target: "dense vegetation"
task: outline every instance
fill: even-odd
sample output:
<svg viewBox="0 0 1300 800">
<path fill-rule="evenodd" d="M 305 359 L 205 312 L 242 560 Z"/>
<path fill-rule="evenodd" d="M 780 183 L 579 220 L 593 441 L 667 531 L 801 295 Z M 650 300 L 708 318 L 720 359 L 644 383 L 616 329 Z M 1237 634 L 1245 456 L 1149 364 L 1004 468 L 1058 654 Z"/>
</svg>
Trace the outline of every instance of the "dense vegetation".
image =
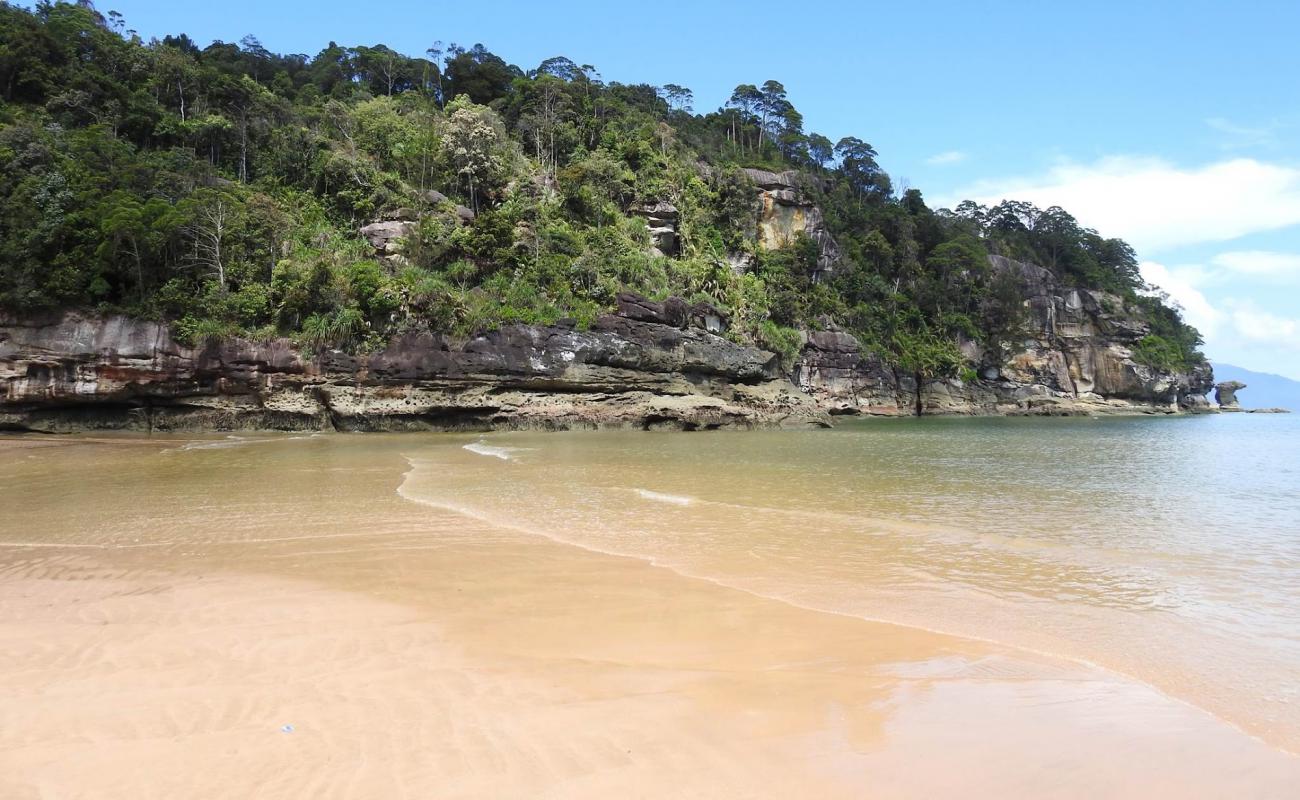
<svg viewBox="0 0 1300 800">
<path fill-rule="evenodd" d="M 1023 304 L 1013 279 L 990 271 L 990 251 L 1042 264 L 1070 284 L 1105 289 L 1146 312 L 1154 328 L 1137 353 L 1154 365 L 1172 369 L 1198 359 L 1199 338 L 1168 305 L 1146 297 L 1131 247 L 1082 227 L 1063 210 L 1012 203 L 932 211 L 916 189 L 896 194 L 871 145 L 851 136 L 836 143 L 809 131 L 779 82 L 739 86 L 724 108 L 696 115 L 690 89 L 604 82 L 594 68 L 557 56 L 525 72 L 482 47 L 435 46 L 416 59 L 384 47 L 328 46 L 314 57 L 271 54 L 253 38 L 201 47 L 184 34 L 144 43 L 115 13 L 103 17 L 88 3 L 40 3 L 31 11 L 0 2 L 0 307 L 23 310 L 82 307 L 169 319 L 187 337 L 292 335 L 307 346 L 373 347 L 398 330 L 421 327 L 461 334 L 510 322 L 588 321 L 610 308 L 620 289 L 709 301 L 732 316 L 732 335 L 789 353 L 797 340 L 793 330 L 837 323 L 904 367 L 929 374 L 953 374 L 964 368 L 956 343 L 963 336 L 996 351 L 1017 328 Z M 739 167 L 801 171 L 843 253 L 830 279 L 818 279 L 816 245 L 807 240 L 766 252 L 754 244 L 755 190 Z M 678 252 L 670 258 L 653 253 L 639 204 L 669 201 L 680 211 Z M 397 212 L 420 220 L 397 258 L 379 258 L 357 230 Z"/>
</svg>

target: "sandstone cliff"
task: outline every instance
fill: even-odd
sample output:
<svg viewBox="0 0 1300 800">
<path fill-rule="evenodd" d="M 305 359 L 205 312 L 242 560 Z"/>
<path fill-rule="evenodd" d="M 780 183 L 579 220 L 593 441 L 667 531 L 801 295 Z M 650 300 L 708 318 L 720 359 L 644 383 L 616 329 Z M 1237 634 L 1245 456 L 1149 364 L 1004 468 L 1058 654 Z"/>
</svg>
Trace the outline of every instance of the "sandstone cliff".
<svg viewBox="0 0 1300 800">
<path fill-rule="evenodd" d="M 1110 413 L 1169 413 L 1208 410 L 1205 394 L 1214 386 L 1208 362 L 1189 373 L 1165 373 L 1132 360 L 1132 346 L 1148 332 L 1148 326 L 1117 296 L 1093 290 L 1062 287 L 1048 269 L 993 255 L 992 268 L 1013 274 L 1025 299 L 1024 339 L 1012 342 L 1007 355 L 990 354 L 971 341 L 961 346 L 976 376 L 968 381 L 955 378 L 920 382 L 865 351 L 851 334 L 829 331 L 810 333 L 793 371 L 793 380 L 831 414 L 1026 414 L 1059 415 Z"/>
<path fill-rule="evenodd" d="M 744 169 L 744 174 L 758 188 L 756 244 L 765 251 L 779 249 L 794 242 L 800 234 L 808 236 L 818 246 L 817 278 L 832 273 L 841 256 L 839 246 L 826 226 L 822 212 L 808 197 L 805 187 L 816 178 L 797 171 L 787 171 L 779 173 L 756 169 Z"/>
<path fill-rule="evenodd" d="M 260 343 L 238 339 L 191 348 L 176 342 L 166 326 L 150 322 L 69 314 L 45 320 L 0 319 L 0 428 L 51 431 L 102 428 L 165 430 L 233 429 L 334 430 L 483 430 L 495 428 L 665 427 L 685 430 L 826 423 L 824 413 L 781 374 L 773 353 L 735 344 L 707 329 L 721 324 L 713 309 L 622 297 L 620 314 L 601 318 L 589 332 L 566 327 L 512 326 L 461 341 L 425 333 L 398 337 L 379 353 L 357 356 L 335 351 L 306 356 L 283 339 Z"/>
<path fill-rule="evenodd" d="M 797 360 L 784 371 L 775 354 L 729 341 L 720 311 L 673 298 L 661 303 L 621 294 L 618 314 L 603 317 L 587 332 L 564 326 L 511 326 L 462 340 L 426 333 L 401 335 L 379 352 L 356 356 L 338 351 L 304 354 L 283 338 L 262 343 L 235 339 L 191 348 L 176 341 L 166 325 L 117 317 L 99 318 L 72 313 L 45 319 L 0 319 L 0 429 L 57 431 L 90 428 L 364 430 L 622 427 L 694 429 L 825 424 L 831 415 L 1172 413 L 1205 410 L 1213 379 L 1208 363 L 1187 374 L 1164 373 L 1134 361 L 1131 348 L 1148 328 L 1118 295 L 1061 286 L 1047 269 L 993 256 L 993 269 L 1013 274 L 1025 299 L 1024 334 L 1003 353 L 988 353 L 971 341 L 961 345 L 972 369 L 966 378 L 919 381 L 865 350 L 854 336 L 838 330 L 809 331 Z"/>
</svg>

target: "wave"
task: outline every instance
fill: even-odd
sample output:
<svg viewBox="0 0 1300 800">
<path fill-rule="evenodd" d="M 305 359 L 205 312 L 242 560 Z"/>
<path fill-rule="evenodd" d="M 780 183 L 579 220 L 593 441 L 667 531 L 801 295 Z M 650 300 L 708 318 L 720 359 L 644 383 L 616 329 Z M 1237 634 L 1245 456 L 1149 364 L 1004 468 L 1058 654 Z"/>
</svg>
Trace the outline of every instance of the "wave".
<svg viewBox="0 0 1300 800">
<path fill-rule="evenodd" d="M 225 439 L 214 441 L 193 441 L 175 448 L 171 448 L 163 452 L 234 448 L 254 444 L 312 439 L 321 436 L 321 432 L 307 435 L 251 437 L 246 437 L 235 435 L 228 435 Z"/>
<path fill-rule="evenodd" d="M 633 490 L 643 499 L 658 502 L 681 506 L 687 506 L 692 505 L 695 501 L 693 497 L 675 495 L 638 488 Z"/>
<path fill-rule="evenodd" d="M 464 445 L 463 449 L 480 455 L 497 458 L 508 461 L 515 461 L 514 453 L 521 452 L 522 448 L 494 446 L 481 442 L 476 442 L 470 444 Z"/>
</svg>

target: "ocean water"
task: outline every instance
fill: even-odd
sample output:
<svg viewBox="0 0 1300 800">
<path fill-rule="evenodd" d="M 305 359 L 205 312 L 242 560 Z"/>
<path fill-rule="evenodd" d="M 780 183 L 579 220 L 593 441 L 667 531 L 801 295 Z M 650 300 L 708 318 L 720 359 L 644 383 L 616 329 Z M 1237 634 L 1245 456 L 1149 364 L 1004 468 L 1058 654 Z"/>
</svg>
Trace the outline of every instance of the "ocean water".
<svg viewBox="0 0 1300 800">
<path fill-rule="evenodd" d="M 1218 415 L 1170 418 L 1068 419 L 945 419 L 849 421 L 832 430 L 681 434 L 606 432 L 386 438 L 411 465 L 398 491 L 411 500 L 604 553 L 641 558 L 686 575 L 813 609 L 934 630 L 1084 662 L 1133 678 L 1205 711 L 1278 748 L 1300 753 L 1300 416 Z"/>
</svg>

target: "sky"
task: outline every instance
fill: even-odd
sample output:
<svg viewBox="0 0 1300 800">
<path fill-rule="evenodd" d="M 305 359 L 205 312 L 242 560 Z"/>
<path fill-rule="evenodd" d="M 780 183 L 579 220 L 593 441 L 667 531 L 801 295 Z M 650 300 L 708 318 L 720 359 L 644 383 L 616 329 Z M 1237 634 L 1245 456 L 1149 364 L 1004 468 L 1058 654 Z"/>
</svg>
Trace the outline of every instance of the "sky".
<svg viewBox="0 0 1300 800">
<path fill-rule="evenodd" d="M 525 70 L 556 54 L 596 67 L 606 81 L 682 85 L 693 89 L 697 112 L 722 106 L 736 84 L 780 80 L 805 118 L 805 127 L 835 140 L 850 134 L 872 143 L 897 186 L 920 189 L 932 207 L 952 206 L 966 197 L 990 204 L 1008 197 L 1062 207 L 1103 235 L 1124 238 L 1137 248 L 1145 278 L 1167 291 L 1204 335 L 1210 359 L 1300 379 L 1300 45 L 1300 3 L 1295 0 L 1185 0 L 1034 2 L 786 2 L 569 2 L 301 2 L 98 0 L 99 11 L 118 10 L 144 38 L 185 31 L 201 45 L 255 35 L 271 51 L 315 54 L 332 40 L 345 45 L 382 43 L 415 56 L 435 42 L 479 43 Z"/>
</svg>

